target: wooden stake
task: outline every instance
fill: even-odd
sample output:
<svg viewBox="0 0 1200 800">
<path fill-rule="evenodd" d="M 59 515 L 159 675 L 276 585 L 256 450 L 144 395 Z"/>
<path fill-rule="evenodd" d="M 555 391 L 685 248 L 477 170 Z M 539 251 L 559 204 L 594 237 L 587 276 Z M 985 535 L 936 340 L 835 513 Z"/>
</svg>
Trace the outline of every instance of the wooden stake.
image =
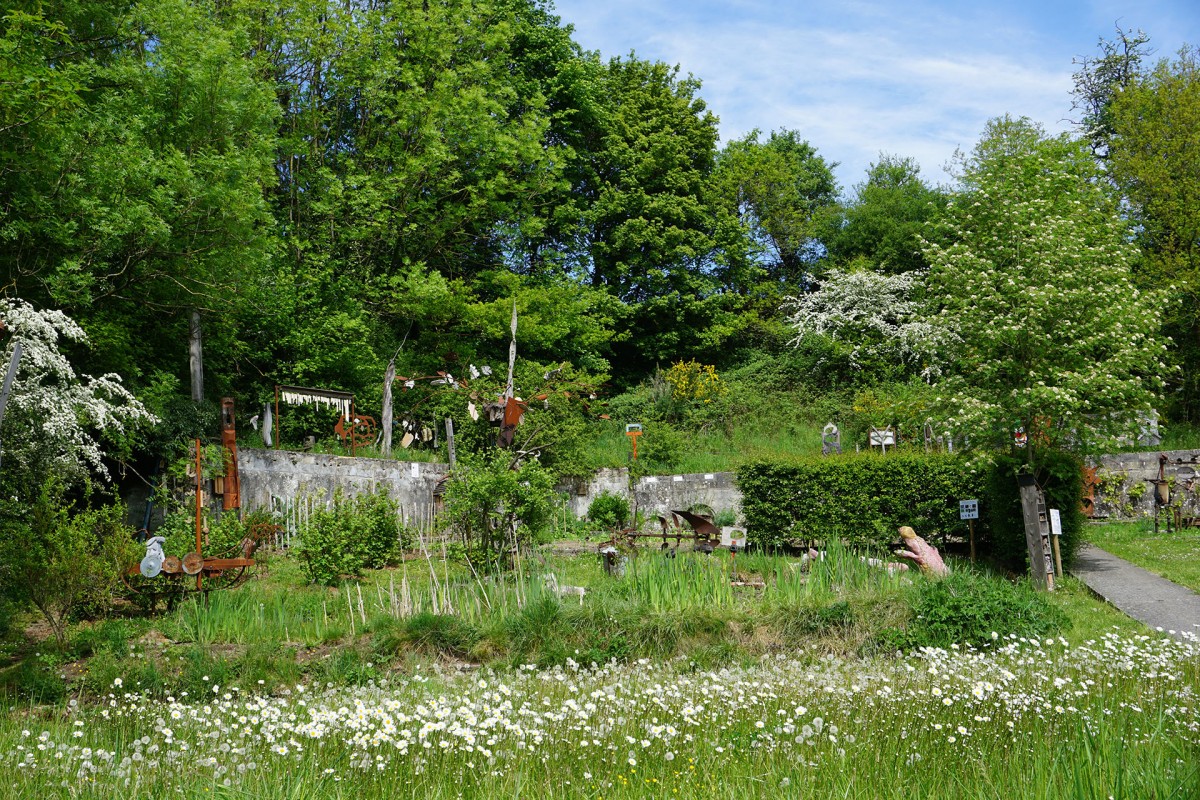
<svg viewBox="0 0 1200 800">
<path fill-rule="evenodd" d="M 1051 538 L 1056 569 L 1057 576 L 1061 579 L 1063 577 L 1063 573 L 1059 540 L 1062 537 L 1057 535 L 1052 535 Z"/>
<path fill-rule="evenodd" d="M 195 498 L 195 533 L 196 553 L 200 554 L 202 550 L 202 477 L 201 450 L 200 438 L 196 438 L 195 444 L 196 493 Z M 196 588 L 198 592 L 202 589 L 202 570 L 196 574 Z"/>
</svg>

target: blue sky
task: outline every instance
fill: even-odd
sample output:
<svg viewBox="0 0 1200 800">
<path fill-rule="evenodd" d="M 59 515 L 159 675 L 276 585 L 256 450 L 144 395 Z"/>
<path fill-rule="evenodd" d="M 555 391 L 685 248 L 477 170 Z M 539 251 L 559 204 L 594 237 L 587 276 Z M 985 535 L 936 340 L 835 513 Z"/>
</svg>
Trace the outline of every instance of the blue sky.
<svg viewBox="0 0 1200 800">
<path fill-rule="evenodd" d="M 575 39 L 587 50 L 597 50 L 606 58 L 635 52 L 641 57 L 672 63 L 703 81 L 701 95 L 719 118 L 724 142 L 753 130 L 797 129 L 827 159 L 841 163 L 835 171 L 844 190 L 852 190 L 881 152 L 917 158 L 926 180 L 937 184 L 951 181 L 944 168 L 957 148 L 971 149 L 988 119 L 1006 113 L 1033 118 L 1055 132 L 1070 127 L 1073 57 L 1096 55 L 1099 37 L 1113 38 L 1116 24 L 1148 32 L 1157 57 L 1171 56 L 1185 43 L 1200 45 L 1200 0 L 1121 0 L 1014 2 L 936 1 L 920 2 L 729 0 L 555 0 L 556 14 L 575 27 Z"/>
</svg>

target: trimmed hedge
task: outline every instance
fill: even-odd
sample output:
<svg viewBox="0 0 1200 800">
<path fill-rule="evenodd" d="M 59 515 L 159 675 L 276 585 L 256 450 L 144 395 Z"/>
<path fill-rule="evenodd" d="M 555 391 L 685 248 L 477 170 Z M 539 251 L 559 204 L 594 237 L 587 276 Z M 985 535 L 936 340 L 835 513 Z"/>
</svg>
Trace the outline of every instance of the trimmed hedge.
<svg viewBox="0 0 1200 800">
<path fill-rule="evenodd" d="M 886 545 L 896 540 L 898 526 L 909 525 L 930 542 L 941 543 L 949 533 L 966 535 L 967 524 L 959 520 L 959 499 L 981 498 L 985 476 L 970 471 L 965 459 L 957 455 L 902 453 L 883 455 L 865 453 L 835 457 L 817 457 L 775 462 L 749 462 L 738 471 L 737 482 L 743 495 L 742 508 L 749 539 L 759 546 L 776 546 L 789 542 L 837 537 L 851 544 Z"/>
<path fill-rule="evenodd" d="M 1028 570 L 1028 554 L 1017 477 L 1024 464 L 1021 460 L 1010 456 L 1001 456 L 996 458 L 987 478 L 986 503 L 981 509 L 988 533 L 984 540 L 999 563 L 1009 569 L 1020 572 Z M 1048 509 L 1060 509 L 1063 533 L 1059 542 L 1064 568 L 1070 564 L 1083 538 L 1082 534 L 1086 521 L 1081 502 L 1083 487 L 1081 458 L 1061 451 L 1040 453 L 1041 467 L 1034 477 L 1043 491 Z"/>
<path fill-rule="evenodd" d="M 748 537 L 755 545 L 769 547 L 800 541 L 837 538 L 851 544 L 885 546 L 897 541 L 897 527 L 908 524 L 931 543 L 941 546 L 947 535 L 966 536 L 967 524 L 959 519 L 958 500 L 979 498 L 981 517 L 975 530 L 980 554 L 991 554 L 1002 566 L 1021 573 L 1029 567 L 1017 478 L 1024 462 L 1012 456 L 997 456 L 990 467 L 974 471 L 961 455 L 906 453 L 883 455 L 865 453 L 835 457 L 818 457 L 775 462 L 759 461 L 746 464 L 737 473 Z M 1059 508 L 1064 531 L 1060 543 L 1064 565 L 1069 564 L 1080 542 L 1086 520 L 1081 511 L 1082 463 L 1074 454 L 1060 452 L 1040 453 L 1042 466 L 1035 477 L 1045 493 L 1048 508 Z"/>
</svg>

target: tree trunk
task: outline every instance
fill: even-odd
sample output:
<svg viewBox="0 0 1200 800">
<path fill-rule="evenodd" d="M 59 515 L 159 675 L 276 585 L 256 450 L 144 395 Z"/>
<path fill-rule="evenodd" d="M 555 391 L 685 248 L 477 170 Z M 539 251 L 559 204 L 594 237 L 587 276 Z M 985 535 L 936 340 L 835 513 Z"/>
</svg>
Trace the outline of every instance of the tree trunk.
<svg viewBox="0 0 1200 800">
<path fill-rule="evenodd" d="M 200 403 L 203 399 L 203 369 L 202 340 L 200 314 L 199 310 L 192 310 L 189 327 L 189 356 L 191 383 L 191 394 L 193 402 Z"/>
</svg>

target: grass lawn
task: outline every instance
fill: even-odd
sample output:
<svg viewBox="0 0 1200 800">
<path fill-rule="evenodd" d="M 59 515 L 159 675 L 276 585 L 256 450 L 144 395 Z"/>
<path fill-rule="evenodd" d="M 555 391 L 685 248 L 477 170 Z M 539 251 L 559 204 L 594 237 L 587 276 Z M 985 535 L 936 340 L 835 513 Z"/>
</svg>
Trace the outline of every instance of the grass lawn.
<svg viewBox="0 0 1200 800">
<path fill-rule="evenodd" d="M 737 557 L 738 578 L 762 586 L 732 591 L 730 557 L 641 552 L 622 577 L 606 576 L 595 556 L 546 551 L 500 581 L 474 574 L 461 563 L 422 558 L 333 589 L 307 586 L 291 556 L 273 557 L 266 575 L 202 603 L 186 600 L 175 611 L 75 627 L 71 653 L 28 653 L 3 676 L 10 689 L 0 715 L 0 796 L 40 798 L 359 798 L 560 797 L 1139 798 L 1200 796 L 1200 645 L 1159 638 L 1095 599 L 1073 578 L 1047 597 L 952 561 L 956 574 L 940 582 L 868 567 L 854 553 L 830 546 L 827 559 L 802 570 L 798 559 L 757 553 Z M 588 587 L 583 599 L 549 593 L 543 577 L 551 571 L 560 583 Z"/>
<path fill-rule="evenodd" d="M 1174 582 L 1200 592 L 1200 529 L 1192 528 L 1170 533 L 1161 530 L 1155 535 L 1152 522 L 1140 521 L 1125 523 L 1111 523 L 1093 526 L 1087 530 L 1087 539 L 1099 547 Z"/>
</svg>

